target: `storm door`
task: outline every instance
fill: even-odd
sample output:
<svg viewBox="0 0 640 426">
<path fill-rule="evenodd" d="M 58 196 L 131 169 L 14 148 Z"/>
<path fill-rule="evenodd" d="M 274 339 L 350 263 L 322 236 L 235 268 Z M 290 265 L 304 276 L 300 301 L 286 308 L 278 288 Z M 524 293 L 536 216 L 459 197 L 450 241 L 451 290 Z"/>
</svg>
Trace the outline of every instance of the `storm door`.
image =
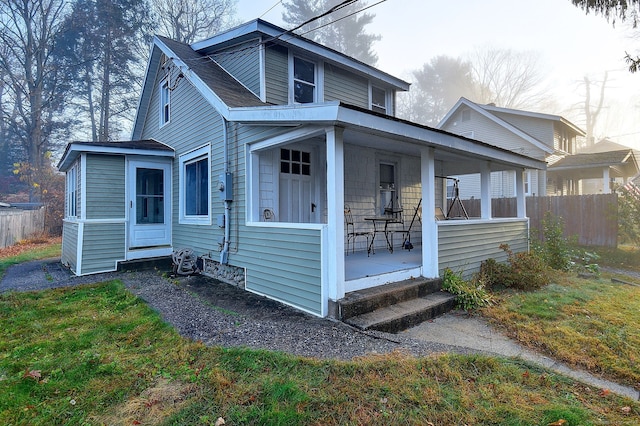
<svg viewBox="0 0 640 426">
<path fill-rule="evenodd" d="M 169 164 L 164 164 L 140 161 L 130 161 L 129 166 L 129 195 L 129 248 L 142 248 L 169 245 L 171 241 L 170 192 L 171 172 Z"/>
</svg>

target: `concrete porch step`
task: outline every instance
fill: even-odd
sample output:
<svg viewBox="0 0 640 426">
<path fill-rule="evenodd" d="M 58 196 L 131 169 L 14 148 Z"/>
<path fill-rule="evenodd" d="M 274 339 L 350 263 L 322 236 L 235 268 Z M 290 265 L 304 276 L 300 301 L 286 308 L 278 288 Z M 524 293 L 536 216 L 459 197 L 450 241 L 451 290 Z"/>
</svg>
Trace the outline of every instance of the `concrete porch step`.
<svg viewBox="0 0 640 426">
<path fill-rule="evenodd" d="M 337 301 L 337 307 L 336 318 L 344 321 L 355 316 L 361 315 L 375 310 L 402 302 L 421 297 L 437 292 L 441 291 L 442 280 L 439 278 L 435 279 L 415 278 L 357 291 L 347 293 L 344 298 Z"/>
<path fill-rule="evenodd" d="M 371 329 L 385 332 L 394 333 L 410 328 L 423 322 L 443 314 L 454 308 L 455 304 L 455 296 L 449 293 L 439 291 L 420 297 L 404 301 L 387 306 L 343 320 L 346 323 L 363 330 L 367 330 Z"/>
</svg>

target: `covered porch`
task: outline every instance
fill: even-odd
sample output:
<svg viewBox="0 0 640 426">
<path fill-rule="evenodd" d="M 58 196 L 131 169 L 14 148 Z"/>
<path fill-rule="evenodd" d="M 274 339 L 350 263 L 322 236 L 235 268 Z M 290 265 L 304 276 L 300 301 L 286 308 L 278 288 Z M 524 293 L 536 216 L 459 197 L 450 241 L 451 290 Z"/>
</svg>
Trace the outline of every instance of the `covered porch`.
<svg viewBox="0 0 640 426">
<path fill-rule="evenodd" d="M 317 230 L 321 271 L 322 316 L 326 316 L 328 302 L 341 299 L 350 292 L 417 277 L 436 278 L 445 267 L 472 272 L 487 257 L 501 258 L 500 243 L 508 243 L 517 251 L 528 250 L 528 221 L 526 217 L 523 169 L 545 169 L 543 162 L 464 137 L 341 104 L 327 105 L 311 114 L 311 108 L 265 107 L 262 119 L 254 115 L 237 120 L 252 125 L 287 117 L 286 124 L 294 126 L 291 131 L 262 139 L 247 147 L 249 168 L 247 205 L 248 225 L 265 226 L 294 234 L 301 229 Z M 447 212 L 446 176 L 480 172 L 482 187 L 481 217 L 461 220 L 444 220 L 438 212 Z M 517 218 L 493 219 L 491 212 L 491 171 L 515 170 L 517 178 Z M 351 245 L 344 215 L 347 205 L 352 215 L 354 232 L 373 233 L 373 221 L 392 215 L 395 219 L 375 226 L 389 225 L 388 234 L 378 227 L 374 241 L 359 238 Z M 403 248 L 403 242 L 410 235 L 411 249 Z M 393 242 L 390 247 L 386 237 L 391 237 Z"/>
</svg>

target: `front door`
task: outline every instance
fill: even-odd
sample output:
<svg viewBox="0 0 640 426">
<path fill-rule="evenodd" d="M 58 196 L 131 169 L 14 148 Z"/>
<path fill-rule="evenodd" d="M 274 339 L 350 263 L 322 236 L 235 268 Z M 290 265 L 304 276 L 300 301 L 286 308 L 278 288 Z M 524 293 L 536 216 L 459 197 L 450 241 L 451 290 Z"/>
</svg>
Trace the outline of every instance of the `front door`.
<svg viewBox="0 0 640 426">
<path fill-rule="evenodd" d="M 171 244 L 171 217 L 170 212 L 171 186 L 171 171 L 170 164 L 166 164 L 146 161 L 129 161 L 129 248 L 142 248 L 162 246 Z"/>
<path fill-rule="evenodd" d="M 315 187 L 314 172 L 313 150 L 306 148 L 280 148 L 279 200 L 280 222 L 313 223 L 318 222 L 319 213 Z"/>
</svg>

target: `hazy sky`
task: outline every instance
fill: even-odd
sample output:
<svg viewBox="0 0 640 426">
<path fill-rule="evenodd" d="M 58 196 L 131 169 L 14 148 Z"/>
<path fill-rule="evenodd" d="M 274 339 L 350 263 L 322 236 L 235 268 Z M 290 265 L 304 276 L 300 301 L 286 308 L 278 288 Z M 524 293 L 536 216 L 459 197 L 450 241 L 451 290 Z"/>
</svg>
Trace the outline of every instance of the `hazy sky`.
<svg viewBox="0 0 640 426">
<path fill-rule="evenodd" d="M 592 82 L 602 80 L 604 71 L 609 71 L 609 82 L 605 99 L 606 109 L 602 114 L 596 129 L 597 136 L 608 136 L 615 141 L 640 149 L 640 73 L 630 74 L 623 60 L 625 50 L 636 54 L 640 49 L 640 30 L 636 30 L 637 37 L 633 39 L 627 25 L 617 23 L 616 29 L 601 16 L 587 15 L 568 0 L 458 0 L 454 1 L 412 0 L 386 0 L 367 10 L 377 15 L 367 31 L 382 35 L 382 39 L 374 45 L 380 58 L 376 67 L 411 82 L 411 72 L 438 55 L 463 57 L 477 49 L 492 47 L 536 52 L 540 57 L 540 68 L 558 102 L 558 111 L 541 111 L 562 115 L 584 128 L 584 120 L 575 106 L 584 99 L 584 86 L 580 84 L 586 74 Z M 277 25 L 284 26 L 281 18 L 283 7 L 277 0 L 239 0 L 237 6 L 238 17 L 242 22 L 260 17 Z M 380 0 L 368 0 L 369 5 L 375 5 Z"/>
</svg>

